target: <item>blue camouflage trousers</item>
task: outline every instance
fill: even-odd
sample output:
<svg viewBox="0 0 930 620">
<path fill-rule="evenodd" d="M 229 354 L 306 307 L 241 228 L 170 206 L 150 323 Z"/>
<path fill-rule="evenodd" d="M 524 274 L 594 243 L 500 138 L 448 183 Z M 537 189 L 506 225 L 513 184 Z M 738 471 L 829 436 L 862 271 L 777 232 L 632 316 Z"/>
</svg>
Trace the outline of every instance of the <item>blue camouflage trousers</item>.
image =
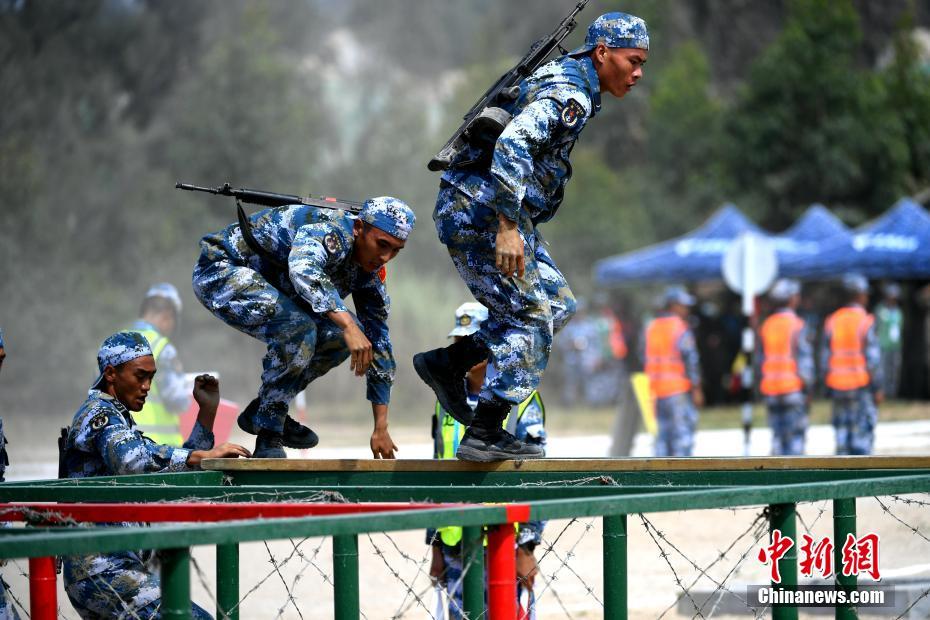
<svg viewBox="0 0 930 620">
<path fill-rule="evenodd" d="M 259 405 L 253 420 L 255 427 L 282 433 L 289 401 L 316 379 L 346 360 L 350 355 L 340 328 L 328 318 L 304 309 L 266 280 L 262 274 L 248 266 L 239 265 L 229 259 L 222 249 L 203 242 L 203 252 L 193 274 L 193 292 L 205 307 L 227 324 L 267 344 L 267 351 L 263 359 L 262 385 L 259 391 Z"/>
<path fill-rule="evenodd" d="M 796 393 L 778 397 L 766 397 L 766 403 L 768 414 L 768 421 L 772 431 L 772 455 L 804 455 L 806 432 L 808 425 L 808 412 L 803 393 Z"/>
<path fill-rule="evenodd" d="M 688 457 L 693 455 L 694 440 L 698 419 L 698 413 L 692 401 L 690 393 L 683 393 L 656 400 L 657 435 L 655 443 L 655 457 Z"/>
<path fill-rule="evenodd" d="M 832 391 L 833 406 L 832 421 L 835 430 L 837 455 L 867 455 L 872 453 L 874 444 L 874 436 L 878 413 L 872 392 L 867 387 L 848 391 Z"/>
<path fill-rule="evenodd" d="M 148 571 L 137 554 L 129 552 L 116 554 L 64 558 L 64 582 L 66 593 L 74 608 L 83 619 L 160 619 L 161 594 L 160 578 Z M 192 602 L 192 617 L 196 620 L 210 620 L 213 616 Z M 87 576 L 88 571 L 104 565 L 107 569 L 91 576 Z"/>
<path fill-rule="evenodd" d="M 12 597 L 7 597 L 9 587 L 0 575 L 0 620 L 19 620 L 20 617 L 13 604 Z"/>
<path fill-rule="evenodd" d="M 498 225 L 496 212 L 489 207 L 473 204 L 472 199 L 451 186 L 443 185 L 438 195 L 434 218 L 440 240 L 446 247 L 459 274 L 475 298 L 489 309 L 489 316 L 475 337 L 489 349 L 491 362 L 481 394 L 484 399 L 499 399 L 514 404 L 522 402 L 537 388 L 548 361 L 554 333 L 561 329 L 575 313 L 576 301 L 564 277 L 539 239 L 530 220 L 526 218 L 517 224 L 524 243 L 525 274 L 523 278 L 503 276 L 496 265 L 494 250 Z"/>
</svg>

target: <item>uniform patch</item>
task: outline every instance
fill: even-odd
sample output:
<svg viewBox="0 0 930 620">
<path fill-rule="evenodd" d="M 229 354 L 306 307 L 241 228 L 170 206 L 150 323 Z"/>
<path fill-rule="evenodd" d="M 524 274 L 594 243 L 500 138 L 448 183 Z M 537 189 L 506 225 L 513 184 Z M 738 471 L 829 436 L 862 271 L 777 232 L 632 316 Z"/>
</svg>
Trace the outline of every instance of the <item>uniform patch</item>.
<svg viewBox="0 0 930 620">
<path fill-rule="evenodd" d="M 89 424 L 92 430 L 96 431 L 102 429 L 107 425 L 108 419 L 107 415 L 103 413 L 99 413 L 92 418 Z"/>
<path fill-rule="evenodd" d="M 570 99 L 564 107 L 561 114 L 561 120 L 564 126 L 568 128 L 572 128 L 578 124 L 579 120 L 585 116 L 585 111 L 582 105 L 574 99 Z"/>
<path fill-rule="evenodd" d="M 325 249 L 331 254 L 336 254 L 342 250 L 342 241 L 336 233 L 328 233 L 323 240 Z"/>
</svg>

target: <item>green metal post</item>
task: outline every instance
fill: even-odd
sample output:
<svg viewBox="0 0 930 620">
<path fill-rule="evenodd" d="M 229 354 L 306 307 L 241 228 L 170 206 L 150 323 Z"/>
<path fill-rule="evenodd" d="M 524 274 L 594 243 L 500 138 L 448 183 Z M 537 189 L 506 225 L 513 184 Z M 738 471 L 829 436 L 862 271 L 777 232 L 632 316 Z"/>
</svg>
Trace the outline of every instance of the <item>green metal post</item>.
<svg viewBox="0 0 930 620">
<path fill-rule="evenodd" d="M 190 548 L 165 549 L 161 555 L 161 579 L 162 593 L 161 616 L 164 620 L 191 620 L 190 567 Z"/>
<path fill-rule="evenodd" d="M 485 612 L 484 557 L 483 528 L 479 526 L 465 526 L 463 530 L 462 546 L 463 550 L 463 567 L 467 567 L 463 580 L 463 610 L 466 618 L 475 619 L 483 617 Z"/>
<path fill-rule="evenodd" d="M 335 612 L 334 619 L 339 620 L 357 620 L 360 616 L 359 589 L 358 542 L 357 534 L 333 536 L 334 589 L 335 593 Z"/>
<path fill-rule="evenodd" d="M 845 499 L 837 499 L 833 500 L 834 518 L 834 559 L 835 585 L 855 589 L 857 585 L 857 578 L 855 574 L 848 576 L 842 575 L 842 550 L 848 535 L 856 536 L 856 498 L 847 498 Z M 835 619 L 840 620 L 853 620 L 859 617 L 855 606 L 847 604 L 835 606 Z"/>
<path fill-rule="evenodd" d="M 239 549 L 236 543 L 216 545 L 217 610 L 216 615 L 218 620 L 239 620 Z"/>
<path fill-rule="evenodd" d="M 607 515 L 603 517 L 603 570 L 604 592 L 604 617 L 620 620 L 626 620 L 628 611 L 627 542 L 627 514 Z"/>
<path fill-rule="evenodd" d="M 784 588 L 791 588 L 798 585 L 798 574 L 797 551 L 798 544 L 796 522 L 796 506 L 792 503 L 776 504 L 770 506 L 770 531 L 779 530 L 783 537 L 791 539 L 794 543 L 777 562 L 781 578 L 781 583 L 772 585 L 779 585 Z M 798 610 L 796 606 L 775 606 L 772 610 L 772 620 L 798 620 Z"/>
</svg>

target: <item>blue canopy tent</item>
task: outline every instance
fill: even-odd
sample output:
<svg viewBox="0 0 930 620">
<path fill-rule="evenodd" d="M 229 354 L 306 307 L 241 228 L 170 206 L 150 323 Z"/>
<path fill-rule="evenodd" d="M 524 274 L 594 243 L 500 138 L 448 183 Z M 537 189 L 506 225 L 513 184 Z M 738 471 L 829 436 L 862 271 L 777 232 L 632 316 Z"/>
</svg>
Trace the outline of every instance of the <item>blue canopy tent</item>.
<svg viewBox="0 0 930 620">
<path fill-rule="evenodd" d="M 774 241 L 779 265 L 791 260 L 800 261 L 809 260 L 819 252 L 821 244 L 828 239 L 832 240 L 847 239 L 851 236 L 850 230 L 834 215 L 827 208 L 820 204 L 814 204 L 809 207 L 798 221 L 787 230 L 770 238 Z M 780 268 L 779 272 L 782 276 L 784 271 Z"/>
<path fill-rule="evenodd" d="M 872 279 L 930 279 L 930 214 L 918 204 L 908 199 L 903 199 L 882 216 L 847 235 L 838 235 L 823 241 L 818 251 L 812 255 L 779 256 L 779 275 L 804 279 L 830 279 L 847 272 L 858 272 Z"/>
<path fill-rule="evenodd" d="M 762 235 L 766 234 L 732 204 L 726 204 L 712 215 L 703 225 L 691 232 L 677 238 L 624 254 L 600 260 L 594 266 L 595 282 L 603 287 L 631 281 L 662 281 L 691 282 L 720 279 L 722 258 L 731 242 L 744 232 L 752 232 Z"/>
</svg>

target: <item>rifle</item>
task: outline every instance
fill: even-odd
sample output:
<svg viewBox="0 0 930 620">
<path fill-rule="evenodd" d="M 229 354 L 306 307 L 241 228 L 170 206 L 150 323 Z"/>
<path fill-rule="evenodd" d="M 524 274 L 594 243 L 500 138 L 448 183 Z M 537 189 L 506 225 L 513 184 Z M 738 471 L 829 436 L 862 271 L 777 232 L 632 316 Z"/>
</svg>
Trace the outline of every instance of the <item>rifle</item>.
<svg viewBox="0 0 930 620">
<path fill-rule="evenodd" d="M 232 188 L 228 182 L 218 188 L 212 188 L 177 182 L 175 187 L 182 190 L 203 192 L 218 195 L 236 198 L 238 222 L 245 242 L 261 259 L 286 273 L 287 267 L 260 244 L 254 236 L 251 225 L 240 203 L 254 204 L 267 207 L 278 207 L 297 204 L 321 208 L 349 211 L 356 214 L 361 211 L 363 203 L 338 199 L 324 196 L 318 197 L 283 194 L 261 190 L 255 190 L 243 188 Z"/>
<path fill-rule="evenodd" d="M 561 45 L 562 40 L 576 28 L 575 18 L 584 8 L 589 0 L 580 0 L 573 10 L 561 22 L 553 33 L 535 42 L 527 53 L 514 67 L 504 74 L 486 91 L 463 117 L 464 121 L 442 148 L 429 162 L 427 166 L 430 171 L 439 171 L 448 169 L 453 161 L 465 148 L 470 142 L 482 146 L 492 146 L 511 119 L 511 115 L 499 106 L 506 101 L 513 101 L 519 95 L 519 83 L 534 72 L 557 47 L 564 54 L 568 52 Z M 470 161 L 462 164 L 474 163 Z"/>
</svg>

